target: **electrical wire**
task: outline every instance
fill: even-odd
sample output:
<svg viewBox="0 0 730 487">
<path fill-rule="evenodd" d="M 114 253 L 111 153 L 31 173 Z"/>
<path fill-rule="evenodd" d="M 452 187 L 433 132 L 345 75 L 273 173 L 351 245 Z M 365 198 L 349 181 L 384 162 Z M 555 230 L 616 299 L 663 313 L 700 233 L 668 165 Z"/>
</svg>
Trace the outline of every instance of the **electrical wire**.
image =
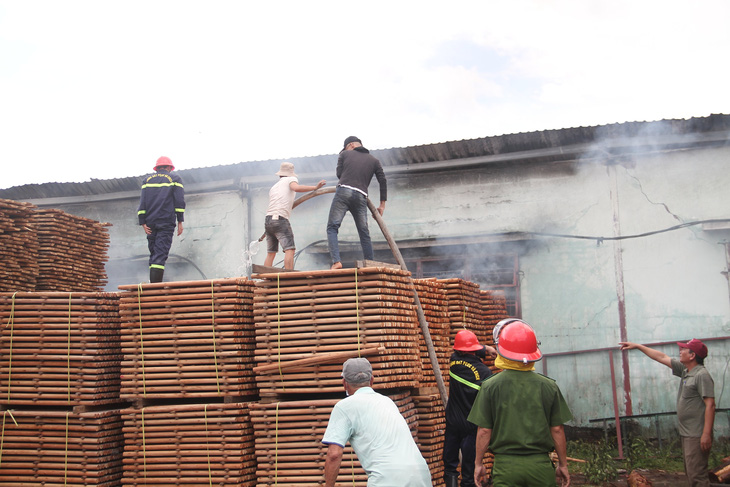
<svg viewBox="0 0 730 487">
<path fill-rule="evenodd" d="M 595 240 L 599 244 L 605 241 L 612 241 L 639 238 L 650 236 L 677 230 L 693 226 L 709 223 L 729 223 L 730 219 L 709 219 L 684 223 L 663 229 L 631 235 L 627 235 L 611 237 L 602 237 L 551 233 L 541 232 L 522 232 L 529 235 L 546 237 L 563 238 L 582 239 L 589 240 Z"/>
</svg>

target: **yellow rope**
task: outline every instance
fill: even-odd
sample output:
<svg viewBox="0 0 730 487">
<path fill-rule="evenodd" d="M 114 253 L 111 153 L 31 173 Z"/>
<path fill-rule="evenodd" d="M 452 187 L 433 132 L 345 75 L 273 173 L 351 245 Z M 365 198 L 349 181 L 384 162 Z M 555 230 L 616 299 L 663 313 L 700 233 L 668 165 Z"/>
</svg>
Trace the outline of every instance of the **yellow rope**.
<svg viewBox="0 0 730 487">
<path fill-rule="evenodd" d="M 355 470 L 355 454 L 353 449 L 350 456 L 351 462 L 352 481 L 354 486 L 356 485 Z"/>
<path fill-rule="evenodd" d="M 220 383 L 218 366 L 217 359 L 216 341 L 215 324 L 215 311 L 214 282 L 215 281 L 211 280 L 211 305 L 212 321 L 213 343 L 214 361 L 216 377 L 216 381 L 218 394 L 220 394 Z"/>
<path fill-rule="evenodd" d="M 212 487 L 213 483 L 212 482 L 212 471 L 210 458 L 209 439 L 208 425 L 207 412 L 207 403 L 204 407 L 205 428 L 206 430 L 206 446 L 208 466 L 209 478 L 209 485 Z"/>
<path fill-rule="evenodd" d="M 6 417 L 5 411 L 3 415 L 2 425 L 2 429 L 0 433 L 0 468 L 2 465 L 2 460 L 4 441 L 4 436 Z"/>
<path fill-rule="evenodd" d="M 12 294 L 11 307 L 11 311 L 8 323 L 10 330 L 9 353 L 8 376 L 8 401 L 10 401 L 11 391 L 12 360 L 13 345 L 14 323 L 14 313 L 15 299 L 17 292 Z"/>
<path fill-rule="evenodd" d="M 280 377 L 282 384 L 282 389 L 285 393 L 285 387 L 282 369 L 281 368 L 281 339 L 280 322 L 281 318 L 280 307 L 280 284 L 279 275 L 277 272 L 277 343 L 278 361 L 278 365 Z"/>
<path fill-rule="evenodd" d="M 72 302 L 72 294 L 70 291 L 69 296 L 68 325 L 67 350 L 67 398 L 69 405 L 71 402 L 71 380 L 70 363 L 71 341 L 71 329 L 72 307 L 71 300 Z"/>
<path fill-rule="evenodd" d="M 146 396 L 146 384 L 145 369 L 144 354 L 143 331 L 142 313 L 141 304 L 141 298 L 143 291 L 141 282 L 138 286 L 138 308 L 140 331 L 140 344 L 141 360 L 142 370 L 143 396 L 147 397 Z"/>
</svg>

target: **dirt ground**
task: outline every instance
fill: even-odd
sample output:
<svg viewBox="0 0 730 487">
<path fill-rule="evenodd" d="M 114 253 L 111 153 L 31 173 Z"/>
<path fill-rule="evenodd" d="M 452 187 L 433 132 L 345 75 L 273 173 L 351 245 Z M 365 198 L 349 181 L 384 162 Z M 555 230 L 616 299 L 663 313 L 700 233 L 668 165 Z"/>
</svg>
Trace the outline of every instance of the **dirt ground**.
<svg viewBox="0 0 730 487">
<path fill-rule="evenodd" d="M 687 487 L 687 481 L 684 472 L 669 472 L 658 470 L 638 470 L 650 483 L 652 487 Z M 577 474 L 571 474 L 571 487 L 580 487 L 596 486 L 598 484 L 592 484 L 587 482 L 584 476 Z M 601 484 L 600 487 L 627 487 L 627 482 L 628 472 L 620 475 L 618 479 L 612 482 Z M 709 484 L 712 486 L 719 486 L 728 484 Z"/>
</svg>

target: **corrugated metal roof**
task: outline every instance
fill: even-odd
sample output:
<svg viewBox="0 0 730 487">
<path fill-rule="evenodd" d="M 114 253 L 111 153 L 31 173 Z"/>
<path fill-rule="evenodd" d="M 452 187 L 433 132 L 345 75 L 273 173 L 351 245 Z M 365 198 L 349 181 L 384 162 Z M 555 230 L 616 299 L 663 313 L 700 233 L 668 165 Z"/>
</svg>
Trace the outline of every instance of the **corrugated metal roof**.
<svg viewBox="0 0 730 487">
<path fill-rule="evenodd" d="M 381 162 L 386 170 L 400 166 L 416 167 L 420 164 L 449 161 L 456 163 L 461 159 L 476 158 L 596 143 L 604 140 L 659 136 L 665 137 L 730 130 L 730 115 L 714 114 L 707 117 L 665 120 L 649 122 L 629 122 L 587 127 L 580 127 L 503 135 L 399 148 L 393 148 L 371 151 Z M 247 179 L 270 175 L 278 170 L 280 163 L 286 160 L 293 162 L 299 174 L 332 172 L 336 162 L 337 154 L 308 157 L 244 162 L 235 164 L 183 170 L 178 171 L 187 185 L 217 181 Z M 20 200 L 94 195 L 135 191 L 139 189 L 139 176 L 75 183 L 55 183 L 31 184 L 0 190 L 0 198 Z M 544 157 L 540 160 L 560 159 L 565 157 L 558 154 Z"/>
</svg>

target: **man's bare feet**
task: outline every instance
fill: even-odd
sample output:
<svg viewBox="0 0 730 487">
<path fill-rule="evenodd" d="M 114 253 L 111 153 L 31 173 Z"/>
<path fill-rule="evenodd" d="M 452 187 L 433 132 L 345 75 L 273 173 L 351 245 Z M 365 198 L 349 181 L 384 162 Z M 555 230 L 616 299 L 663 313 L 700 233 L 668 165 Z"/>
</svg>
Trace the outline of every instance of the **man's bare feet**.
<svg viewBox="0 0 730 487">
<path fill-rule="evenodd" d="M 330 270 L 341 269 L 342 267 L 342 266 L 341 262 L 336 262 L 331 266 Z"/>
</svg>

